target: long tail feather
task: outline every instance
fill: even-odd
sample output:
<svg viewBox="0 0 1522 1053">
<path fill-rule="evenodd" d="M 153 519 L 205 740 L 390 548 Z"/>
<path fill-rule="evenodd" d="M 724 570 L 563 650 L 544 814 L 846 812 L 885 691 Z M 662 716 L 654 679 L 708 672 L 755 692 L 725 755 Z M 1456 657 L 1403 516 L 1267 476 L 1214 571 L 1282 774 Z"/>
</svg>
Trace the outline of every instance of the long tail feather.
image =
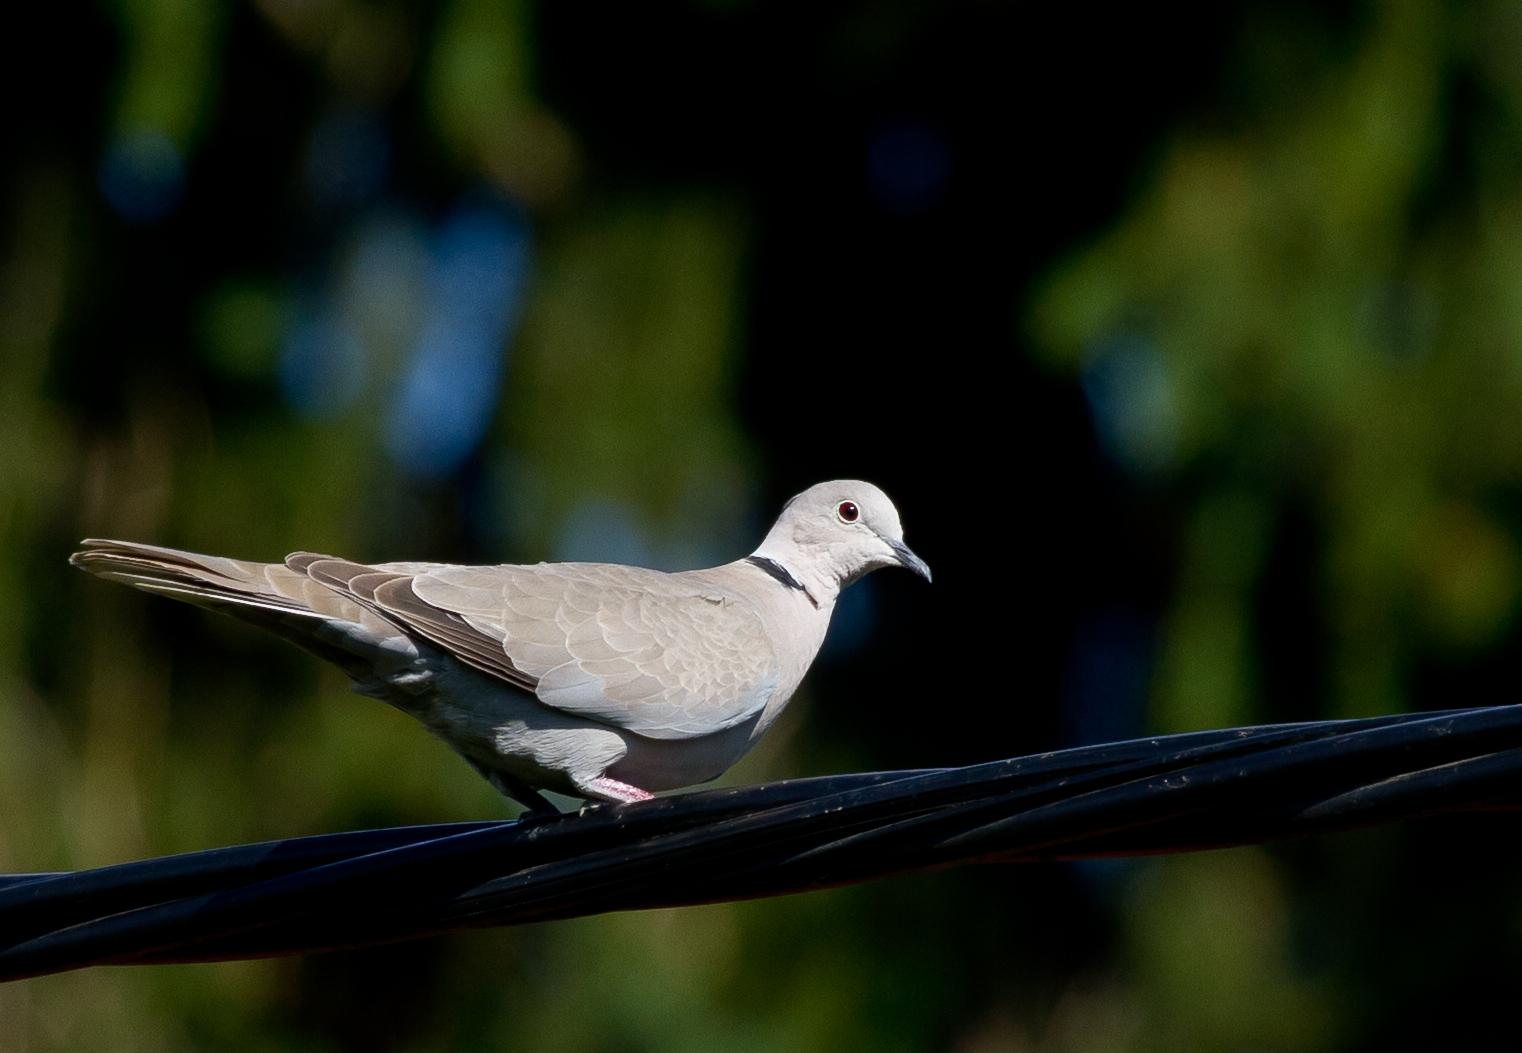
<svg viewBox="0 0 1522 1053">
<path fill-rule="evenodd" d="M 298 576 L 283 565 L 238 561 L 133 542 L 86 539 L 81 550 L 71 557 L 71 563 L 100 577 L 190 602 L 218 606 L 229 604 L 245 605 L 296 615 L 323 616 L 291 593 L 294 589 L 279 590 L 268 572 L 278 570 L 293 579 Z"/>
<path fill-rule="evenodd" d="M 230 614 L 281 636 L 334 663 L 358 681 L 370 675 L 388 641 L 396 641 L 402 630 L 382 615 L 308 575 L 300 557 L 296 565 L 235 560 L 127 541 L 87 539 L 70 562 L 98 576 L 146 591 Z"/>
</svg>

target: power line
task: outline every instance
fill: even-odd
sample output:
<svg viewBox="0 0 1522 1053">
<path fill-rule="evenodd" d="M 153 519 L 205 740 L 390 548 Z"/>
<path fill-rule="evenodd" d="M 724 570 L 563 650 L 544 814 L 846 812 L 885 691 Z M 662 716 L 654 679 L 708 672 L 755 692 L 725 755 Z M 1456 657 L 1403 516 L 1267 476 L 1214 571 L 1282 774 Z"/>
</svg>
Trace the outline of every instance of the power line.
<svg viewBox="0 0 1522 1053">
<path fill-rule="evenodd" d="M 0 981 L 95 965 L 227 960 L 371 945 L 459 929 L 776 895 L 973 862 L 1068 859 L 1207 849 L 1304 836 L 1439 812 L 1517 806 L 1522 780 L 1522 705 L 1375 718 L 1220 730 L 1086 747 L 959 768 L 846 775 L 683 794 L 630 805 L 597 805 L 562 816 L 359 831 L 216 849 L 73 873 L 0 875 Z"/>
</svg>

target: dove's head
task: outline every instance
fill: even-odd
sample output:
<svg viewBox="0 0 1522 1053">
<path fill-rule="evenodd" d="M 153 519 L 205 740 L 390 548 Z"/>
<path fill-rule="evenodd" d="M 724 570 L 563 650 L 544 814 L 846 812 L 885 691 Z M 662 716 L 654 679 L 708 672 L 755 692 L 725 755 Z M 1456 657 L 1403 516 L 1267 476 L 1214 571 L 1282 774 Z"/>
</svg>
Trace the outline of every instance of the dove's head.
<svg viewBox="0 0 1522 1053">
<path fill-rule="evenodd" d="M 792 498 L 784 507 L 777 521 L 754 555 L 779 562 L 793 574 L 833 586 L 832 594 L 871 570 L 891 566 L 905 567 L 929 581 L 932 575 L 927 565 L 905 545 L 898 512 L 887 495 L 871 483 L 855 480 L 837 480 L 818 484 Z"/>
</svg>

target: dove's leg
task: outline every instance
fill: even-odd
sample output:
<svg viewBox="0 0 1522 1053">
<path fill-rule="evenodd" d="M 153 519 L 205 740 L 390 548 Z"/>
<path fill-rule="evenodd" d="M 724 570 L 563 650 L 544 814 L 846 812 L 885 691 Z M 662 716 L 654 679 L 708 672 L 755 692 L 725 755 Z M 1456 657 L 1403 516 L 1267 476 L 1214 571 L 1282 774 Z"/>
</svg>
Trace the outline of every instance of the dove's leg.
<svg viewBox="0 0 1522 1053">
<path fill-rule="evenodd" d="M 471 760 L 471 764 L 502 795 L 524 806 L 526 811 L 523 815 L 556 815 L 561 814 L 558 808 L 534 789 L 520 779 L 501 771 L 489 769 Z"/>
<path fill-rule="evenodd" d="M 553 803 L 525 783 L 508 775 L 498 774 L 492 781 L 500 792 L 526 807 L 525 815 L 557 815 L 561 812 Z"/>
<path fill-rule="evenodd" d="M 622 803 L 629 803 L 653 799 L 654 795 L 637 787 L 605 776 L 589 779 L 577 787 L 599 799 Z"/>
</svg>

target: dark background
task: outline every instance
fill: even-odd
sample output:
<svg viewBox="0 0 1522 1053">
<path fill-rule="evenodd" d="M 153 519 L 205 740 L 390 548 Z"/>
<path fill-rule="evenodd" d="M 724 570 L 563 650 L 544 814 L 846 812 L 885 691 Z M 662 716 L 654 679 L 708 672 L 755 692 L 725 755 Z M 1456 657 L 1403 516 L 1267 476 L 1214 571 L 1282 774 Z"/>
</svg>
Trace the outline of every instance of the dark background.
<svg viewBox="0 0 1522 1053">
<path fill-rule="evenodd" d="M 270 560 L 299 547 L 371 559 L 613 558 L 675 566 L 747 552 L 786 497 L 826 477 L 870 478 L 892 494 L 935 585 L 885 572 L 854 588 L 791 716 L 731 779 L 957 764 L 1157 731 L 1513 701 L 1521 462 L 1509 291 L 1522 277 L 1505 248 L 1522 188 L 1515 20 L 1502 6 L 1181 5 L 1161 10 L 991 3 L 366 3 L 344 0 L 188 6 L 141 0 L 134 6 L 18 10 L 3 40 L 5 244 L 0 395 L 0 584 L 14 600 L 0 619 L 0 868 L 63 869 L 317 830 L 505 814 L 507 807 L 439 745 L 286 646 L 202 614 L 84 580 L 65 565 L 78 538 L 95 533 Z M 0 1049 L 994 1050 L 1503 1048 L 1522 966 L 1513 821 L 1481 816 L 1176 860 L 972 869 L 776 901 L 604 918 L 292 961 L 84 973 L 0 988 Z M 443 384 L 494 393 L 446 456 L 394 444 L 394 396 L 419 361 L 426 322 L 459 308 L 487 333 Z M 471 309 L 448 286 L 449 232 L 530 265 Z M 336 392 L 354 346 L 369 368 L 354 394 L 315 404 L 302 376 Z"/>
</svg>

